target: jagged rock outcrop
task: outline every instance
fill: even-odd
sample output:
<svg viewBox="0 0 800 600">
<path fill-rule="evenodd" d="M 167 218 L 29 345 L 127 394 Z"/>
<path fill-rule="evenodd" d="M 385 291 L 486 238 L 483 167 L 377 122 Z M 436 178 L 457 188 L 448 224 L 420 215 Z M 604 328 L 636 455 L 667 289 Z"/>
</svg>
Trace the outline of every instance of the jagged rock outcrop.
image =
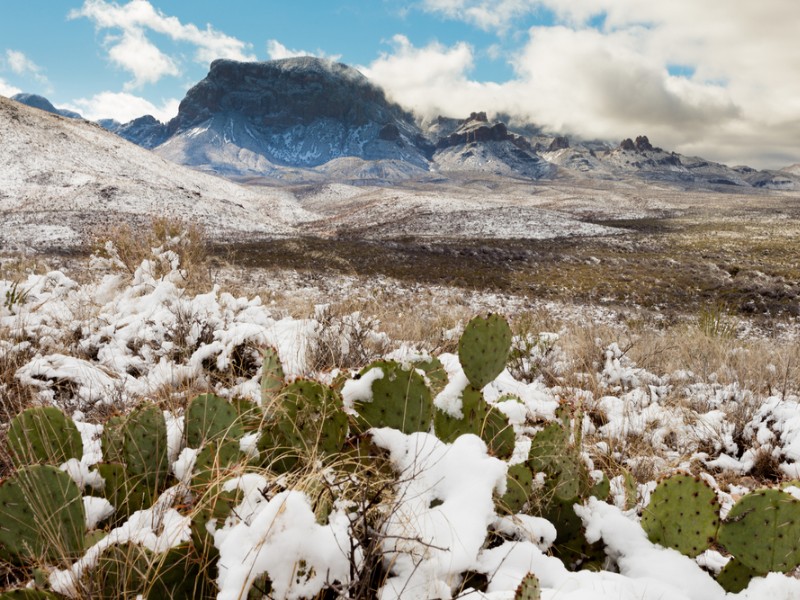
<svg viewBox="0 0 800 600">
<path fill-rule="evenodd" d="M 354 157 L 370 160 L 400 160 L 425 168 L 434 148 L 422 135 L 411 114 L 386 99 L 385 93 L 356 70 L 343 64 L 311 57 L 301 57 L 273 61 L 248 63 L 229 60 L 217 60 L 212 63 L 207 77 L 190 90 L 180 105 L 179 114 L 167 124 L 168 138 L 158 149 L 158 153 L 173 160 L 227 174 L 263 174 L 277 167 L 315 167 L 341 157 Z"/>
<path fill-rule="evenodd" d="M 568 149 L 570 146 L 568 137 L 562 136 L 556 136 L 550 144 L 547 149 L 547 151 L 552 152 L 559 150 Z"/>
<path fill-rule="evenodd" d="M 485 112 L 475 112 L 461 122 L 450 134 L 439 138 L 436 145 L 437 151 L 433 158 L 436 169 L 441 172 L 480 172 L 506 176 L 538 179 L 552 175 L 555 169 L 539 156 L 526 138 L 509 131 L 505 123 L 498 121 L 490 122 Z M 442 128 L 450 124 L 441 121 L 437 124 Z"/>
<path fill-rule="evenodd" d="M 169 134 L 167 125 L 159 121 L 154 117 L 150 115 L 146 115 L 123 124 L 113 120 L 108 120 L 100 121 L 99 124 L 107 129 L 136 144 L 148 149 L 152 149 L 162 144 L 168 138 Z"/>
</svg>

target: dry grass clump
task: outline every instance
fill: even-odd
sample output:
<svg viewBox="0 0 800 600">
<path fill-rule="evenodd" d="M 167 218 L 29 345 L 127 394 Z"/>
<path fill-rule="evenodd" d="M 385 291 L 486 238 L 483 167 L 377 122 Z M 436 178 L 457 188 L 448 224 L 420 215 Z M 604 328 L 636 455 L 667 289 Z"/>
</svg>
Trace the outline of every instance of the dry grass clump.
<svg viewBox="0 0 800 600">
<path fill-rule="evenodd" d="M 130 223 L 123 223 L 107 229 L 96 231 L 91 246 L 94 253 L 104 258 L 112 258 L 128 272 L 132 275 L 143 261 L 152 258 L 152 248 L 161 248 L 174 251 L 180 259 L 180 267 L 185 279 L 185 286 L 188 291 L 206 291 L 212 284 L 211 269 L 206 232 L 200 224 L 167 217 L 155 217 L 146 225 L 136 229 Z"/>
</svg>

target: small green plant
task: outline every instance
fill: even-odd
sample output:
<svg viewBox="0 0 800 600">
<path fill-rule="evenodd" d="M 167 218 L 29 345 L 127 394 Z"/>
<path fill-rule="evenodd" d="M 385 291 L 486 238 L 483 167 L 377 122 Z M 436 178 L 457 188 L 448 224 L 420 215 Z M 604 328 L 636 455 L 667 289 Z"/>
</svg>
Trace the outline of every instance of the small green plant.
<svg viewBox="0 0 800 600">
<path fill-rule="evenodd" d="M 14 281 L 9 289 L 5 293 L 4 308 L 8 309 L 10 312 L 15 313 L 17 307 L 21 306 L 26 303 L 29 296 L 30 290 L 21 289 L 19 281 Z"/>
<path fill-rule="evenodd" d="M 698 327 L 703 334 L 711 338 L 733 339 L 736 336 L 737 324 L 725 305 L 719 303 L 702 306 L 698 316 Z"/>
</svg>

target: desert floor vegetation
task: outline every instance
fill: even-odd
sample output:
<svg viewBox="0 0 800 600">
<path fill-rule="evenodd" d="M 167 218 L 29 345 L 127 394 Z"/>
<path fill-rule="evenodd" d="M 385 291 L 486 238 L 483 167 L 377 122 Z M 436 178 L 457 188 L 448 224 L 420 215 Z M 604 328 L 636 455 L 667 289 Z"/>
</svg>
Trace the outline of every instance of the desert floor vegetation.
<svg viewBox="0 0 800 600">
<path fill-rule="evenodd" d="M 537 582 L 547 594 L 567 585 L 588 595 L 611 576 L 614 590 L 650 598 L 664 590 L 700 598 L 757 598 L 764 589 L 792 597 L 794 560 L 762 562 L 737 545 L 748 506 L 773 507 L 786 523 L 795 518 L 800 436 L 800 331 L 793 307 L 793 255 L 770 236 L 754 237 L 730 225 L 713 252 L 706 231 L 695 226 L 617 238 L 562 242 L 443 243 L 385 243 L 336 240 L 285 240 L 221 248 L 208 242 L 201 229 L 157 220 L 143 233 L 124 227 L 105 232 L 85 254 L 3 258 L 0 270 L 0 497 L 37 515 L 53 511 L 59 524 L 32 525 L 13 511 L 14 536 L 0 526 L 1 587 L 10 590 L 27 586 L 40 597 L 109 598 L 125 593 L 144 597 L 297 598 L 516 598 Z M 679 487 L 712 499 L 701 512 L 700 538 L 679 534 L 697 523 L 671 511 L 683 502 Z M 722 291 L 756 279 L 764 284 L 741 294 L 712 294 L 707 275 L 717 272 Z M 52 491 L 69 510 L 27 502 L 44 489 Z M 662 560 L 674 565 L 672 575 L 657 572 Z M 696 283 L 677 292 L 678 275 Z M 549 259 L 550 279 L 536 279 Z"/>
</svg>

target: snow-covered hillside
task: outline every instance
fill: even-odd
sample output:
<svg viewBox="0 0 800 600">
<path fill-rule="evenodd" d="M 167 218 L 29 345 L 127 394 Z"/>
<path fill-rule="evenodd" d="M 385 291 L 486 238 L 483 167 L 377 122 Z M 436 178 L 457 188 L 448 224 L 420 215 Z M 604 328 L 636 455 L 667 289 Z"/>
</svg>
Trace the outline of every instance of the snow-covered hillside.
<svg viewBox="0 0 800 600">
<path fill-rule="evenodd" d="M 296 204 L 291 194 L 276 190 L 254 190 L 171 163 L 89 122 L 52 115 L 0 97 L 0 247 L 7 249 L 34 240 L 42 245 L 65 246 L 77 243 L 95 227 L 115 224 L 122 220 L 166 216 L 198 221 L 217 233 L 240 232 L 262 235 L 281 235 L 291 233 Z"/>
</svg>

